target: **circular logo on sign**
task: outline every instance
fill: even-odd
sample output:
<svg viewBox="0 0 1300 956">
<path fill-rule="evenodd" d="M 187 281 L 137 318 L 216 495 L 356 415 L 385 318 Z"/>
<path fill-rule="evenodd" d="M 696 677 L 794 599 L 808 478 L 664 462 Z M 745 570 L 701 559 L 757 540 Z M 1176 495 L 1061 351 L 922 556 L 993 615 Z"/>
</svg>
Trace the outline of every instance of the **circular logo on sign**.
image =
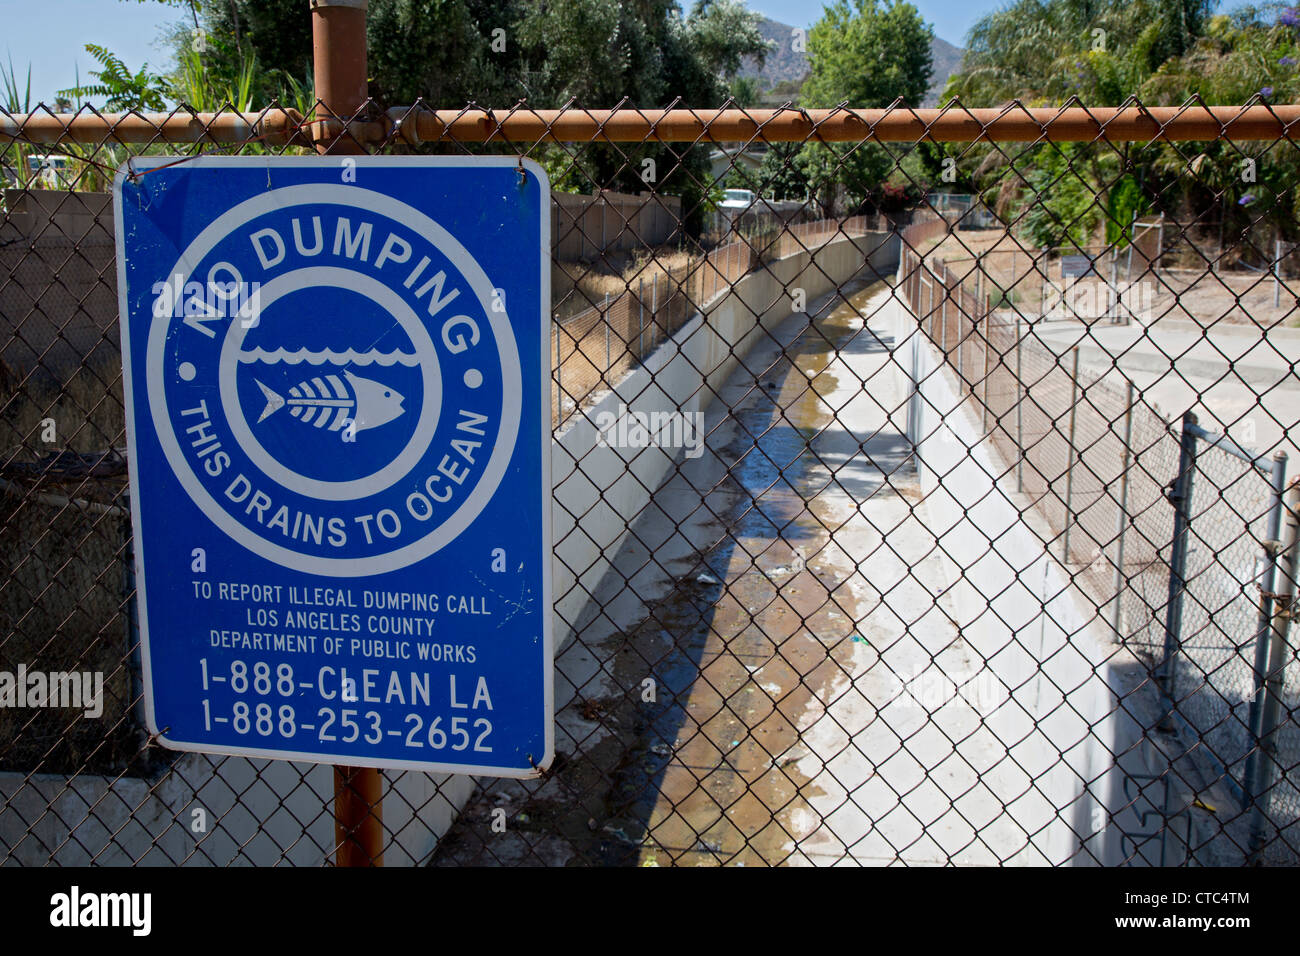
<svg viewBox="0 0 1300 956">
<path fill-rule="evenodd" d="M 185 250 L 155 298 L 146 359 L 150 413 L 168 462 L 190 498 L 219 528 L 250 550 L 286 567 L 319 574 L 357 576 L 397 570 L 433 554 L 463 532 L 490 501 L 512 456 L 520 418 L 521 378 L 519 358 L 503 297 L 463 246 L 433 219 L 392 197 L 352 185 L 314 184 L 275 189 L 239 204 L 207 226 Z"/>
</svg>

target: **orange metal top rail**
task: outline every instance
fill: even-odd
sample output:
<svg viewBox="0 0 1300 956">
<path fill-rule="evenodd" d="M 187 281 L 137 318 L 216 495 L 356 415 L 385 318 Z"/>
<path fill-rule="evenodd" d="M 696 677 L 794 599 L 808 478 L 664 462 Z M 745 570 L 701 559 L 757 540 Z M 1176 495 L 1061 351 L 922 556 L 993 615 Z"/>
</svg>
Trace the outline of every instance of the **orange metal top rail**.
<svg viewBox="0 0 1300 956">
<path fill-rule="evenodd" d="M 153 143 L 204 142 L 235 145 L 257 139 L 272 145 L 312 146 L 346 133 L 363 145 L 398 141 L 413 145 L 448 140 L 458 142 L 663 142 L 826 141 L 936 142 L 1133 141 L 1273 140 L 1289 136 L 1300 121 L 1300 105 L 1283 105 L 1090 108 L 1031 108 L 1014 104 L 992 109 L 968 109 L 955 105 L 942 109 L 707 109 L 534 110 L 523 106 L 507 110 L 433 110 L 420 107 L 395 107 L 374 119 L 343 121 L 304 116 L 292 109 L 269 109 L 256 114 L 186 112 L 109 114 L 0 113 L 0 142 Z"/>
</svg>

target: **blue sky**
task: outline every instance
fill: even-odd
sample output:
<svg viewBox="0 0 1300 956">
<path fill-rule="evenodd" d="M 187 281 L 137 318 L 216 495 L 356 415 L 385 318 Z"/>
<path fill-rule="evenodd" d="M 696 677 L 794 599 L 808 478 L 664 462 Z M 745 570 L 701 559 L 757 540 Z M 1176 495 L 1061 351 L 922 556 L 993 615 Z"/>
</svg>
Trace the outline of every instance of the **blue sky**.
<svg viewBox="0 0 1300 956">
<path fill-rule="evenodd" d="M 980 17 L 1004 4 L 995 0 L 911 0 L 925 19 L 934 25 L 936 34 L 956 46 L 962 46 L 965 34 Z M 820 17 L 823 3 L 797 0 L 748 0 L 748 6 L 772 19 L 798 27 L 808 28 Z"/>
<path fill-rule="evenodd" d="M 53 101 L 55 91 L 75 85 L 79 66 L 82 83 L 89 82 L 87 72 L 97 66 L 83 48 L 87 42 L 104 45 L 121 57 L 129 68 L 136 71 L 144 61 L 157 68 L 171 66 L 171 54 L 155 46 L 162 26 L 179 21 L 182 9 L 147 0 L 6 0 L 0 13 L 0 65 L 7 71 L 11 61 L 21 83 L 25 83 L 29 63 L 33 101 Z"/>
<path fill-rule="evenodd" d="M 1007 0 L 909 0 L 929 23 L 933 24 L 936 35 L 955 46 L 963 47 L 965 34 L 980 18 L 1006 4 Z M 747 0 L 749 7 L 773 19 L 797 27 L 809 27 L 820 17 L 824 4 L 818 0 Z M 1219 7 L 1220 13 L 1246 4 L 1246 0 L 1220 0 Z"/>
<path fill-rule="evenodd" d="M 78 66 L 84 83 L 95 63 L 84 50 L 85 43 L 99 43 L 118 53 L 132 70 L 147 61 L 156 69 L 170 66 L 170 53 L 160 47 L 160 30 L 181 19 L 185 8 L 166 5 L 155 0 L 6 0 L 0 15 L 0 66 L 7 68 L 10 60 L 22 81 L 30 64 L 33 101 L 52 101 L 56 90 L 74 85 Z M 1003 4 L 998 0 L 912 0 L 940 37 L 960 47 L 966 32 L 979 17 Z M 807 28 L 820 17 L 822 4 L 813 0 L 749 0 L 750 7 L 778 21 Z M 1221 5 L 1224 10 L 1237 5 L 1237 0 L 1229 0 Z M 309 16 L 307 0 L 302 0 L 304 16 Z"/>
</svg>

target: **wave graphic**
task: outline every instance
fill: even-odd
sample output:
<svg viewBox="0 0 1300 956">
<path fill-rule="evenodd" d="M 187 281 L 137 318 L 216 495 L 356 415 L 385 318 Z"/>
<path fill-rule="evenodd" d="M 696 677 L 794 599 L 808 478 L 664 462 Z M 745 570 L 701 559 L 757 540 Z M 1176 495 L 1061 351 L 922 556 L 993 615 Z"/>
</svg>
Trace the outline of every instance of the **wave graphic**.
<svg viewBox="0 0 1300 956">
<path fill-rule="evenodd" d="M 397 350 L 390 352 L 371 351 L 360 353 L 350 349 L 340 352 L 329 350 L 312 351 L 305 348 L 293 351 L 280 348 L 268 351 L 259 347 L 248 351 L 241 351 L 238 355 L 239 362 L 243 364 L 257 363 L 298 365 L 304 363 L 315 366 L 326 364 L 365 366 L 375 364 L 386 367 L 397 364 L 413 368 L 419 366 L 419 357 L 413 353 L 407 353 Z"/>
</svg>

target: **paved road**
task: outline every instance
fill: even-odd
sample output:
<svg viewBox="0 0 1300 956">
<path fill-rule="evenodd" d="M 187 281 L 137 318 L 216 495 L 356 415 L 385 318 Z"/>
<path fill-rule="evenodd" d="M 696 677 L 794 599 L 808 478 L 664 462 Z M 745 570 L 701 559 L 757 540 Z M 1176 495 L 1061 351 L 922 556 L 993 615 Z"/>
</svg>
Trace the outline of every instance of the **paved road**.
<svg viewBox="0 0 1300 956">
<path fill-rule="evenodd" d="M 1156 404 L 1168 416 L 1177 417 L 1190 407 L 1200 416 L 1202 426 L 1215 431 L 1226 430 L 1235 440 L 1266 454 L 1283 447 L 1291 457 L 1290 474 L 1300 470 L 1300 330 L 1273 330 L 1266 335 L 1261 330 L 1227 323 L 1206 331 L 1184 321 L 1159 320 L 1148 327 L 1054 321 L 1035 324 L 1029 333 L 1062 356 L 1078 345 L 1081 367 L 1121 373 L 1135 383 L 1146 401 Z"/>
</svg>

